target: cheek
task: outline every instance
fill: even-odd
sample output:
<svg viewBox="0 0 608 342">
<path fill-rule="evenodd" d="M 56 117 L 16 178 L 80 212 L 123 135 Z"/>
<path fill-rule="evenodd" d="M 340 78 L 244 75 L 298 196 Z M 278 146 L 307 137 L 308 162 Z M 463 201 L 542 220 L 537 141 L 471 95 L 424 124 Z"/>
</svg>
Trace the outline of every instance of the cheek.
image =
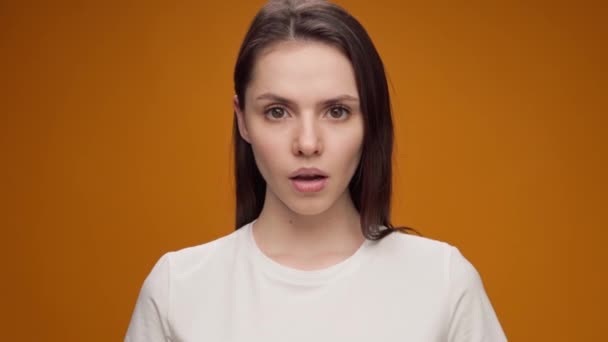
<svg viewBox="0 0 608 342">
<path fill-rule="evenodd" d="M 344 173 L 352 176 L 355 170 L 359 163 L 361 156 L 362 149 L 361 148 L 361 141 L 351 141 L 353 140 L 344 143 L 340 157 L 340 161 L 343 166 L 343 171 Z"/>
<path fill-rule="evenodd" d="M 361 123 L 350 128 L 348 132 L 345 132 L 338 137 L 334 143 L 336 160 L 339 160 L 344 169 L 350 170 L 356 168 L 359 162 L 361 156 L 363 139 L 363 128 Z"/>
<path fill-rule="evenodd" d="M 275 171 L 281 168 L 282 160 L 285 153 L 282 149 L 284 149 L 284 142 L 279 135 L 261 132 L 257 132 L 256 134 L 251 135 L 252 148 L 258 168 L 265 179 Z"/>
</svg>

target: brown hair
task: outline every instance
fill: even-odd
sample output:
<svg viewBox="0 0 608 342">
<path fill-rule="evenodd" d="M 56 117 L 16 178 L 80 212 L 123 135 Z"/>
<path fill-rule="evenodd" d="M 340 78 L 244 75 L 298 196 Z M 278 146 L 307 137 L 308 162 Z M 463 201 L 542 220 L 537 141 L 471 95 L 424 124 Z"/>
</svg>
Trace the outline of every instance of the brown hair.
<svg viewBox="0 0 608 342">
<path fill-rule="evenodd" d="M 297 39 L 318 41 L 337 47 L 350 59 L 354 70 L 364 121 L 364 134 L 361 159 L 349 186 L 350 195 L 356 208 L 360 212 L 361 228 L 365 237 L 372 240 L 378 240 L 397 230 L 410 231 L 408 227 L 393 227 L 389 221 L 392 184 L 392 166 L 393 128 L 389 93 L 383 63 L 370 38 L 361 24 L 341 7 L 323 0 L 283 0 L 268 2 L 255 16 L 240 48 L 234 72 L 235 91 L 242 111 L 245 105 L 245 93 L 257 55 L 260 51 L 277 42 Z M 251 146 L 239 134 L 235 112 L 233 127 L 236 197 L 236 229 L 258 217 L 263 207 L 266 184 L 256 165 Z"/>
</svg>

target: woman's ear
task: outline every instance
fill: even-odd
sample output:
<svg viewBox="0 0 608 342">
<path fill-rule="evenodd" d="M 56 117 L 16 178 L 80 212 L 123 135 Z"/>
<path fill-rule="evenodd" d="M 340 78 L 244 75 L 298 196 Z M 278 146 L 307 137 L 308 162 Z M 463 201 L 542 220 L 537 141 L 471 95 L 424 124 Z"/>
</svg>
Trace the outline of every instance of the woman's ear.
<svg viewBox="0 0 608 342">
<path fill-rule="evenodd" d="M 241 110 L 241 107 L 239 103 L 238 96 L 234 94 L 233 101 L 234 113 L 235 113 L 237 121 L 237 125 L 239 130 L 239 132 L 242 138 L 249 143 L 251 143 L 245 121 L 244 114 Z"/>
</svg>

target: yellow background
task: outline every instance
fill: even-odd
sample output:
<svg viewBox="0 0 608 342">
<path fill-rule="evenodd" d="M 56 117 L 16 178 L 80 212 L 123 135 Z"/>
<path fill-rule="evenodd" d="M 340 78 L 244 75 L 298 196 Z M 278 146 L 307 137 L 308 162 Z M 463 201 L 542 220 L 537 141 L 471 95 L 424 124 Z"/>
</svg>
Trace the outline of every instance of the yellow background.
<svg viewBox="0 0 608 342">
<path fill-rule="evenodd" d="M 164 252 L 208 241 L 232 232 L 234 214 L 230 133 L 231 127 L 232 70 L 238 48 L 250 21 L 263 1 L 138 2 L 28 2 L 0 3 L 1 178 L 2 278 L 2 341 L 119 341 L 124 336 L 139 288 L 154 263 Z M 458 4 L 451 2 L 341 1 L 367 28 L 385 62 L 390 79 L 396 125 L 394 223 L 416 227 L 426 236 L 456 244 L 479 271 L 504 329 L 511 341 L 598 341 L 604 338 L 607 246 L 607 99 L 606 4 L 577 2 L 490 2 Z"/>
</svg>

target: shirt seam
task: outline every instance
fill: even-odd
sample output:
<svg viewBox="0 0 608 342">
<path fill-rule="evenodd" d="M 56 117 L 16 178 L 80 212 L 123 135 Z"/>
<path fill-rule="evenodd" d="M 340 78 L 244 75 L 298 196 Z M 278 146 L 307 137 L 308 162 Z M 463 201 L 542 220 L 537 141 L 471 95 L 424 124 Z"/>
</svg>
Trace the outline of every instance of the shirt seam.
<svg viewBox="0 0 608 342">
<path fill-rule="evenodd" d="M 449 312 L 448 311 L 449 316 L 448 323 L 446 331 L 447 338 L 449 338 L 456 313 L 456 309 L 457 305 L 453 304 L 453 282 L 452 271 L 453 255 L 456 248 L 457 247 L 451 246 L 450 251 L 448 255 L 448 259 L 447 266 L 448 267 L 447 274 L 447 297 Z"/>
<path fill-rule="evenodd" d="M 167 254 L 167 297 L 166 321 L 167 327 L 167 336 L 165 336 L 166 340 L 169 342 L 173 341 L 174 332 L 172 331 L 172 327 L 170 323 L 171 322 L 170 318 L 171 310 L 171 259 L 172 251 Z"/>
</svg>

